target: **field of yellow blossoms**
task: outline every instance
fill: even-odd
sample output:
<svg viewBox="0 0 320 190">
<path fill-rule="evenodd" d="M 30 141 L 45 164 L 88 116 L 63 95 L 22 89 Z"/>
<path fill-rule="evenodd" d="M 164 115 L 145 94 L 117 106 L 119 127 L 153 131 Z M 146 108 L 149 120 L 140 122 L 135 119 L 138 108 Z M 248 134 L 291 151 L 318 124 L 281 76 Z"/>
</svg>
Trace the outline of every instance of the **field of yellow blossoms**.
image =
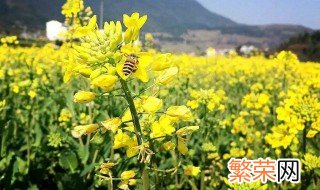
<svg viewBox="0 0 320 190">
<path fill-rule="evenodd" d="M 226 56 L 215 55 L 211 52 L 206 56 L 164 53 L 152 49 L 152 37 L 149 33 L 140 42 L 138 40 L 148 15 L 124 15 L 122 21 L 106 22 L 102 30 L 98 30 L 96 18 L 89 8 L 85 8 L 81 2 L 78 7 L 67 1 L 62 11 L 71 27 L 65 35 L 67 40 L 60 47 L 50 43 L 42 47 L 21 47 L 16 36 L 1 37 L 0 50 L 0 189 L 200 189 L 320 189 L 320 63 L 300 62 L 295 55 L 289 52 L 281 52 L 269 58 L 259 55 L 248 57 L 242 57 L 233 52 Z M 283 182 L 279 184 L 273 182 L 229 183 L 227 163 L 232 158 L 258 159 L 268 157 L 272 159 L 283 158 L 296 158 L 301 160 L 301 183 Z M 123 72 L 123 67 L 128 61 L 128 56 L 135 54 L 139 59 L 135 71 L 128 75 Z"/>
</svg>

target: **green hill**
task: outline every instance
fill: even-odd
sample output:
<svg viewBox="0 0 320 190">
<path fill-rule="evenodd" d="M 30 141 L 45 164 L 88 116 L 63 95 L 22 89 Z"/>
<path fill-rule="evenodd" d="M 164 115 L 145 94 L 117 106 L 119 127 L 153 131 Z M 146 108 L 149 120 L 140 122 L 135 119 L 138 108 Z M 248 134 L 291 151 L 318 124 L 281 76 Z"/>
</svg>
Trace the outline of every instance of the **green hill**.
<svg viewBox="0 0 320 190">
<path fill-rule="evenodd" d="M 195 0 L 112 0 L 105 0 L 104 6 L 105 20 L 121 20 L 123 14 L 130 14 L 133 12 L 137 11 L 143 14 L 148 14 L 149 19 L 143 31 L 154 32 L 167 32 L 176 34 L 180 34 L 190 29 L 211 29 L 217 27 L 234 26 L 238 25 L 229 19 L 211 12 L 206 9 Z M 63 16 L 60 14 L 61 6 L 66 1 L 62 0 L 0 0 L 0 26 L 6 30 L 9 31 L 13 29 L 20 29 L 26 26 L 29 31 L 35 31 L 40 29 L 44 29 L 44 25 L 46 21 L 55 19 L 56 20 L 63 21 Z M 99 17 L 100 0 L 88 0 L 84 2 L 91 7 Z"/>
<path fill-rule="evenodd" d="M 135 11 L 148 15 L 148 21 L 144 27 L 142 32 L 151 32 L 155 33 L 156 42 L 158 47 L 165 51 L 192 52 L 201 53 L 208 47 L 214 47 L 219 49 L 230 48 L 245 44 L 249 44 L 264 48 L 273 48 L 291 37 L 304 32 L 311 32 L 312 30 L 302 26 L 292 25 L 267 25 L 255 26 L 240 24 L 233 21 L 227 18 L 209 11 L 195 0 L 104 0 L 104 20 L 122 20 L 122 14 L 130 14 Z M 54 20 L 63 21 L 64 19 L 60 12 L 65 0 L 0 0 L 0 33 L 15 34 L 20 34 L 24 31 L 44 34 L 45 27 L 45 23 L 50 20 Z M 85 0 L 86 5 L 91 6 L 95 13 L 99 16 L 100 4 L 101 0 Z"/>
</svg>

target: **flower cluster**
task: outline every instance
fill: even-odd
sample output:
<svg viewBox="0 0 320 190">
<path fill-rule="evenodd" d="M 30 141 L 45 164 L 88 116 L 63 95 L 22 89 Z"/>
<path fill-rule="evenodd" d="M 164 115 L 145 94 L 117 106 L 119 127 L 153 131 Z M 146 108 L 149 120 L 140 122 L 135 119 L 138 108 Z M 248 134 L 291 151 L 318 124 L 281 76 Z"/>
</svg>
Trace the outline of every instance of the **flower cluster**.
<svg viewBox="0 0 320 190">
<path fill-rule="evenodd" d="M 11 45 L 18 45 L 19 43 L 17 36 L 5 36 L 7 37 L 0 38 L 0 41 L 2 45 L 6 47 L 6 46 Z"/>
<path fill-rule="evenodd" d="M 198 130 L 199 126 L 191 126 L 186 124 L 194 119 L 189 108 L 183 105 L 179 106 L 170 106 L 165 111 L 163 100 L 157 97 L 157 92 L 160 87 L 173 81 L 174 76 L 178 74 L 178 67 L 172 66 L 170 59 L 170 54 L 163 54 L 152 52 L 143 52 L 140 47 L 133 43 L 139 38 L 140 30 L 146 21 L 148 16 L 140 17 L 139 13 L 134 13 L 130 16 L 126 15 L 123 16 L 123 22 L 126 28 L 122 36 L 123 30 L 120 21 L 114 22 L 113 21 L 105 23 L 103 30 L 99 30 L 96 23 L 96 16 L 92 17 L 87 25 L 77 28 L 74 33 L 79 39 L 78 43 L 74 42 L 67 60 L 67 67 L 64 79 L 68 81 L 75 75 L 79 75 L 87 79 L 90 86 L 90 90 L 81 90 L 76 93 L 73 98 L 74 102 L 82 104 L 88 104 L 94 102 L 98 99 L 106 97 L 124 97 L 129 107 L 124 110 L 122 115 L 93 123 L 78 125 L 72 129 L 72 135 L 77 138 L 82 138 L 82 135 L 87 135 L 94 134 L 94 139 L 98 135 L 110 132 L 113 140 L 112 145 L 112 151 L 121 151 L 124 147 L 128 158 L 136 156 L 138 161 L 142 167 L 141 175 L 144 185 L 148 184 L 146 174 L 146 166 L 149 165 L 156 153 L 161 154 L 176 149 L 182 154 L 186 155 L 188 151 L 187 145 L 188 139 L 194 131 Z M 125 189 L 130 185 L 134 184 L 132 179 L 136 175 L 131 175 L 130 178 L 122 177 L 126 174 L 122 173 L 121 176 L 122 181 L 118 184 L 118 188 Z M 136 88 L 140 91 L 139 93 L 133 92 L 130 86 L 129 78 L 138 79 L 145 83 L 149 82 L 149 87 L 143 89 L 143 84 L 139 83 L 135 83 Z M 112 178 L 112 173 L 107 172 L 103 169 L 102 174 Z M 153 84 L 150 81 L 150 76 L 154 76 Z M 148 89 L 152 89 L 152 93 L 148 96 Z M 119 94 L 118 89 L 122 89 L 123 94 Z M 109 159 L 114 160 L 113 156 Z M 129 67 L 128 64 L 134 64 Z"/>
<path fill-rule="evenodd" d="M 199 91 L 193 90 L 191 91 L 190 96 L 193 98 L 187 102 L 187 105 L 191 107 L 193 109 L 195 109 L 202 105 L 206 106 L 209 112 L 216 110 L 220 110 L 223 111 L 225 110 L 225 106 L 222 104 L 227 100 L 225 91 L 221 90 L 215 91 L 213 89 L 207 90 L 200 89 Z"/>
</svg>

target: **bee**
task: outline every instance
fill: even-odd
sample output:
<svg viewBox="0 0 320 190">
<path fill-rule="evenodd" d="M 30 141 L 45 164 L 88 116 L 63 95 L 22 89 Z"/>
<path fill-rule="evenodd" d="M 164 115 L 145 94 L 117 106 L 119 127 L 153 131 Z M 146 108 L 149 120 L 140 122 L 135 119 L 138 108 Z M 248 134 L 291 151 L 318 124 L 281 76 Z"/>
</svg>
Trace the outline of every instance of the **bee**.
<svg viewBox="0 0 320 190">
<path fill-rule="evenodd" d="M 122 70 L 125 75 L 126 76 L 127 76 L 133 73 L 137 70 L 137 66 L 139 63 L 138 56 L 134 54 L 130 54 L 129 56 L 128 54 L 124 65 Z"/>
</svg>

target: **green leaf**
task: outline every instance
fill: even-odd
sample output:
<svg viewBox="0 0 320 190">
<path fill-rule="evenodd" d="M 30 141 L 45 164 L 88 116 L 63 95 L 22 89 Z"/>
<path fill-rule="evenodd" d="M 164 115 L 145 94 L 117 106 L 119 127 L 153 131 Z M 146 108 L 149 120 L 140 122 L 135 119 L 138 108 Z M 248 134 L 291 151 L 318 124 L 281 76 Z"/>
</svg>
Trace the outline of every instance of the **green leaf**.
<svg viewBox="0 0 320 190">
<path fill-rule="evenodd" d="M 38 185 L 33 185 L 29 186 L 30 187 L 26 190 L 38 190 L 40 189 L 36 186 Z"/>
<path fill-rule="evenodd" d="M 86 175 L 88 173 L 94 170 L 94 169 L 97 164 L 93 163 L 89 165 L 86 165 L 80 175 L 82 177 Z"/>
<path fill-rule="evenodd" d="M 66 169 L 70 169 L 72 173 L 73 172 L 75 171 L 75 170 L 78 166 L 78 161 L 75 153 L 73 152 L 66 152 L 62 154 L 59 159 L 59 164 L 62 168 Z"/>
<path fill-rule="evenodd" d="M 104 139 L 104 136 L 98 132 L 96 133 L 95 134 L 90 141 L 91 142 L 98 145 L 103 143 Z"/>
<path fill-rule="evenodd" d="M 313 184 L 310 184 L 307 188 L 307 190 L 313 190 L 314 188 L 313 189 Z"/>
<path fill-rule="evenodd" d="M 26 175 L 28 172 L 27 162 L 23 160 L 19 157 L 17 157 L 15 163 L 14 161 L 13 170 L 13 175 L 16 175 L 17 173 L 19 174 Z"/>
<path fill-rule="evenodd" d="M 84 165 L 86 165 L 86 163 L 89 157 L 89 150 L 88 146 L 87 146 L 83 145 L 85 146 L 80 146 L 77 152 L 79 156 L 80 160 L 81 158 L 81 163 Z"/>
<path fill-rule="evenodd" d="M 8 136 L 10 136 L 9 132 L 10 133 L 9 129 L 10 130 L 11 129 L 12 130 L 12 126 L 11 128 L 9 127 L 10 122 L 9 120 L 3 128 L 1 125 L 1 129 L 2 135 L 1 140 L 0 155 L 2 157 L 6 155 L 7 147 L 8 140 Z"/>
<path fill-rule="evenodd" d="M 318 168 L 314 170 L 315 173 L 320 176 L 320 168 Z"/>
<path fill-rule="evenodd" d="M 80 148 L 80 143 L 79 145 L 78 141 L 74 140 L 76 139 L 74 138 L 67 133 L 62 130 L 59 130 L 59 131 L 65 138 L 65 139 L 69 145 L 70 144 L 73 148 L 77 149 Z"/>
<path fill-rule="evenodd" d="M 35 129 L 35 136 L 36 134 L 35 141 L 33 144 L 33 146 L 37 147 L 40 146 L 42 138 L 43 135 L 42 130 L 41 130 L 39 125 L 36 125 L 34 131 Z"/>
</svg>

